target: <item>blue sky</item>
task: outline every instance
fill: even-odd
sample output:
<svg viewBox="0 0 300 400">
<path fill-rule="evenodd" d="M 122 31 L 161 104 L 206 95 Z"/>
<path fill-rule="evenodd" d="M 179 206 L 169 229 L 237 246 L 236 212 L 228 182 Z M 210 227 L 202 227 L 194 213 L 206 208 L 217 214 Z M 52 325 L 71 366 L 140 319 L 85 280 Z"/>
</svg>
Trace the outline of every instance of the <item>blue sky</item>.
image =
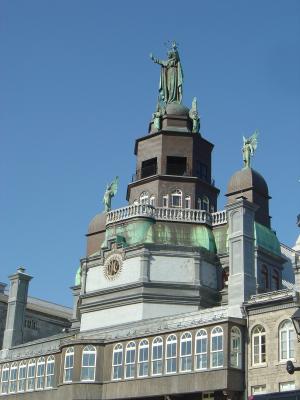
<svg viewBox="0 0 300 400">
<path fill-rule="evenodd" d="M 85 254 L 85 235 L 90 219 L 101 210 L 104 187 L 115 175 L 120 175 L 120 187 L 113 204 L 114 208 L 126 205 L 126 187 L 135 169 L 134 140 L 147 133 L 148 123 L 156 104 L 160 68 L 149 60 L 150 52 L 163 59 L 167 53 L 163 42 L 175 39 L 179 44 L 184 73 L 184 103 L 189 107 L 193 97 L 197 96 L 201 120 L 201 134 L 215 145 L 213 160 L 213 175 L 220 190 L 218 209 L 224 208 L 226 188 L 230 176 L 242 166 L 241 148 L 243 135 L 249 135 L 257 128 L 260 132 L 260 141 L 252 166 L 266 178 L 272 198 L 270 205 L 273 228 L 282 242 L 293 245 L 299 233 L 295 223 L 300 207 L 300 187 L 299 146 L 300 122 L 300 2 L 291 0 L 231 0 L 182 2 L 178 1 L 122 1 L 30 0 L 24 1 L 2 0 L 0 6 L 0 183 L 0 232 L 1 254 L 0 281 L 7 282 L 7 276 L 22 264 L 33 277 L 29 294 L 65 304 L 72 304 L 70 289 L 79 261 Z"/>
</svg>

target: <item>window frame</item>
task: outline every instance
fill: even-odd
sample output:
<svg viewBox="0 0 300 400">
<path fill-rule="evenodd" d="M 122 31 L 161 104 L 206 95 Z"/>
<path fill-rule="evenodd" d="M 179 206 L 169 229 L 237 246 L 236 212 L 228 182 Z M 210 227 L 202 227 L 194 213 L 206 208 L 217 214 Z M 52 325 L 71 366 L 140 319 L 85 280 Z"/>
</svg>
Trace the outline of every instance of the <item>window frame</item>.
<svg viewBox="0 0 300 400">
<path fill-rule="evenodd" d="M 206 330 L 202 328 L 197 331 L 195 335 L 195 339 L 194 358 L 194 368 L 196 371 L 207 370 L 208 366 L 208 334 Z M 204 349 L 205 347 L 205 351 L 199 351 L 198 353 L 198 342 L 200 343 L 199 346 L 201 350 L 203 345 Z M 206 366 L 200 367 L 198 369 L 198 365 L 202 365 L 203 364 Z M 202 359 L 202 358 L 204 358 L 204 363 Z M 204 344 L 204 346 L 202 342 L 206 343 Z M 199 359 L 199 364 L 198 362 Z"/>
<path fill-rule="evenodd" d="M 144 205 L 150 204 L 149 203 L 149 193 L 147 191 L 143 191 L 139 196 L 139 204 Z"/>
<path fill-rule="evenodd" d="M 151 375 L 154 376 L 159 376 L 163 374 L 163 358 L 164 356 L 163 351 L 164 347 L 163 345 L 163 341 L 162 337 L 158 336 L 154 338 L 152 342 L 151 359 Z M 159 358 L 154 358 L 154 349 L 158 348 L 161 347 L 161 357 Z M 156 365 L 160 367 L 156 368 L 159 370 L 160 368 L 160 372 L 156 373 L 152 372 L 154 371 L 154 363 L 156 363 Z M 156 352 L 159 353 L 159 351 Z"/>
<path fill-rule="evenodd" d="M 1 373 L 1 385 L 0 395 L 4 394 L 8 394 L 9 392 L 9 387 L 10 369 L 10 365 L 7 363 L 3 365 Z M 4 388 L 6 389 L 3 389 L 3 384 L 5 384 Z M 4 373 L 5 375 L 5 381 L 4 378 Z M 4 390 L 6 391 L 3 391 Z"/>
<path fill-rule="evenodd" d="M 63 381 L 63 383 L 69 383 L 73 381 L 74 361 L 74 348 L 73 346 L 66 348 L 64 359 Z M 69 359 L 73 360 L 72 361 L 68 367 L 67 365 L 67 360 Z M 69 375 L 70 373 L 70 377 Z"/>
<path fill-rule="evenodd" d="M 45 376 L 45 389 L 49 389 L 54 387 L 55 368 L 55 359 L 54 355 L 49 355 L 51 356 L 48 356 L 46 361 Z M 53 364 L 53 368 L 52 370 L 52 366 Z M 50 371 L 48 370 L 50 369 Z M 50 381 L 50 385 L 49 383 Z M 49 367 L 50 365 L 50 368 Z"/>
<path fill-rule="evenodd" d="M 233 326 L 230 331 L 230 366 L 233 368 L 241 369 L 242 367 L 242 337 L 241 330 L 237 326 Z M 237 344 L 234 344 L 236 340 Z"/>
<path fill-rule="evenodd" d="M 179 189 L 175 189 L 171 194 L 171 207 L 174 208 L 182 208 L 182 202 L 183 194 L 181 190 Z M 174 198 L 178 198 L 179 200 L 179 205 L 174 205 Z"/>
<path fill-rule="evenodd" d="M 193 352 L 192 343 L 192 333 L 187 331 L 182 334 L 180 338 L 180 357 L 179 368 L 180 372 L 191 372 L 192 370 L 192 356 Z M 190 352 L 188 352 L 189 348 L 190 346 Z"/>
<path fill-rule="evenodd" d="M 113 350 L 112 361 L 112 380 L 116 381 L 117 380 L 121 380 L 123 376 L 123 360 L 124 352 L 123 345 L 122 343 L 118 343 L 114 346 Z M 118 354 L 116 353 L 121 353 L 121 362 L 119 363 L 115 363 L 115 354 Z M 115 371 L 117 371 L 117 376 L 115 379 Z M 117 356 L 117 360 L 118 362 L 118 358 Z"/>
<path fill-rule="evenodd" d="M 149 376 L 149 343 L 148 339 L 144 339 L 139 342 L 138 351 L 138 359 L 137 376 L 140 377 L 145 377 Z M 143 359 L 144 355 L 144 351 L 142 350 L 146 350 L 145 353 L 147 357 L 148 358 Z M 144 371 L 144 366 L 145 368 L 146 373 L 140 373 Z"/>
<path fill-rule="evenodd" d="M 162 198 L 162 207 L 164 208 L 168 208 L 169 206 L 169 195 L 167 194 L 165 195 L 163 195 Z"/>
<path fill-rule="evenodd" d="M 46 366 L 45 359 L 44 357 L 40 357 L 37 361 L 36 368 L 36 377 L 35 388 L 36 390 L 40 390 L 44 389 L 45 383 L 45 368 Z"/>
<path fill-rule="evenodd" d="M 287 319 L 281 322 L 279 326 L 279 330 L 278 334 L 279 340 L 279 360 L 281 361 L 294 360 L 295 356 L 295 333 L 293 324 L 291 320 Z M 283 349 L 283 341 L 282 337 L 285 332 L 286 336 L 286 357 L 281 356 L 284 350 Z"/>
<path fill-rule="evenodd" d="M 83 382 L 94 382 L 95 380 L 96 371 L 97 355 L 97 350 L 95 346 L 91 345 L 86 345 L 82 350 L 81 365 L 81 369 L 80 380 Z M 88 364 L 84 366 L 85 357 L 83 356 L 88 355 Z M 86 371 L 87 369 L 87 372 L 88 378 L 83 377 L 83 372 Z M 90 364 L 90 358 L 91 360 L 95 359 L 94 360 L 93 364 Z M 92 372 L 91 376 L 90 377 L 90 372 Z"/>
<path fill-rule="evenodd" d="M 213 369 L 222 368 L 224 365 L 224 331 L 222 327 L 221 326 L 217 326 L 212 329 L 210 336 L 211 336 L 210 341 L 210 368 Z M 217 349 L 215 351 L 214 348 L 214 339 L 217 338 Z M 217 365 L 214 364 L 214 356 L 215 354 L 217 358 Z M 218 347 L 219 345 L 219 338 L 221 338 L 221 348 Z M 219 363 L 219 357 L 222 362 L 223 363 Z"/>
<path fill-rule="evenodd" d="M 133 379 L 135 378 L 136 366 L 135 367 L 136 361 L 136 343 L 133 341 L 131 341 L 127 343 L 125 351 L 124 374 L 124 379 Z M 131 354 L 132 352 L 133 356 L 130 356 L 130 360 L 128 362 L 127 358 L 127 354 Z M 129 370 L 130 374 L 127 373 Z"/>
<path fill-rule="evenodd" d="M 265 365 L 267 360 L 266 353 L 266 333 L 265 328 L 261 325 L 256 325 L 252 330 L 251 338 L 252 346 L 252 365 Z M 255 356 L 259 357 L 258 358 L 258 362 L 255 362 Z M 256 345 L 255 340 L 257 338 L 258 338 L 258 342 Z M 256 349 L 258 349 L 258 352 L 256 352 Z"/>
<path fill-rule="evenodd" d="M 178 355 L 177 346 L 177 337 L 175 334 L 171 334 L 167 337 L 166 342 L 165 361 L 165 374 L 168 375 L 177 373 L 177 353 Z M 171 356 L 168 356 L 169 348 L 170 345 L 171 347 Z M 169 362 L 171 359 L 171 364 L 172 368 L 170 370 L 169 367 Z M 173 355 L 173 345 L 175 349 L 175 355 Z M 175 362 L 175 370 L 173 367 L 173 361 Z M 172 339 L 175 338 L 174 340 Z"/>
<path fill-rule="evenodd" d="M 8 393 L 11 394 L 13 393 L 17 393 L 17 387 L 18 369 L 18 364 L 17 362 L 13 362 L 10 366 L 9 377 L 9 389 Z"/>
<path fill-rule="evenodd" d="M 34 391 L 35 389 L 35 384 L 36 366 L 36 360 L 34 359 L 30 359 L 28 362 L 27 371 L 26 390 L 27 391 Z"/>
<path fill-rule="evenodd" d="M 18 377 L 17 392 L 20 393 L 25 392 L 26 390 L 27 372 L 27 361 L 23 360 L 19 363 L 18 373 Z M 21 375 L 21 371 L 22 369 L 25 373 L 23 377 L 23 371 Z"/>
</svg>

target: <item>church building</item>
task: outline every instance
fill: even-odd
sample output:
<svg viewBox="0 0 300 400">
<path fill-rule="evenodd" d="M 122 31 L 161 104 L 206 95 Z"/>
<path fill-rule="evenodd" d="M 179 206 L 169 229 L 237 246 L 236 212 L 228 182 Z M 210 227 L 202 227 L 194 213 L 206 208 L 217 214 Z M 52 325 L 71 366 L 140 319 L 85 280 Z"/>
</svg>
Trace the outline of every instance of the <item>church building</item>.
<svg viewBox="0 0 300 400">
<path fill-rule="evenodd" d="M 257 131 L 243 142 L 243 166 L 229 177 L 226 193 L 227 203 L 224 210 L 218 208 L 219 191 L 212 178 L 212 154 L 214 146 L 201 133 L 196 97 L 188 108 L 182 103 L 183 73 L 177 46 L 173 42 L 165 61 L 151 55 L 152 61 L 161 67 L 158 103 L 146 134 L 135 141 L 136 173 L 128 186 L 124 208 L 112 209 L 112 203 L 118 187 L 118 177 L 107 187 L 104 197 L 104 211 L 96 215 L 88 225 L 86 255 L 81 260 L 72 289 L 74 301 L 73 311 L 27 297 L 30 276 L 22 268 L 11 276 L 9 294 L 0 284 L 0 312 L 5 323 L 0 331 L 0 398 L 18 400 L 144 399 L 173 400 L 177 399 L 222 400 L 263 399 L 269 393 L 276 393 L 277 398 L 296 399 L 300 392 L 300 374 L 288 375 L 285 362 L 300 360 L 300 350 L 291 317 L 299 309 L 300 273 L 300 236 L 294 250 L 282 244 L 273 230 L 269 213 L 270 192 L 262 175 L 251 167 L 251 158 L 255 151 L 258 139 Z"/>
</svg>

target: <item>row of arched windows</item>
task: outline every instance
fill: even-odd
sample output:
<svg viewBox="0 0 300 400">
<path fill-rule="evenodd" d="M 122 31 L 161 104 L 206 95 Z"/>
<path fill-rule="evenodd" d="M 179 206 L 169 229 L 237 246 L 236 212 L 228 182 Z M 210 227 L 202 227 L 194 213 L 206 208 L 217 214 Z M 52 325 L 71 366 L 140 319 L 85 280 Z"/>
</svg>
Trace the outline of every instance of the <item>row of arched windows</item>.
<svg viewBox="0 0 300 400">
<path fill-rule="evenodd" d="M 41 357 L 37 359 L 31 359 L 28 361 L 14 362 L 10 364 L 8 363 L 3 365 L 0 374 L 1 379 L 0 388 L 0 394 L 6 394 L 20 392 L 49 389 L 54 388 L 55 359 L 53 355 L 46 357 Z M 96 365 L 96 358 L 97 352 L 95 346 L 89 345 L 84 347 L 82 351 L 81 373 L 80 380 L 86 382 L 95 381 Z M 74 347 L 70 347 L 66 349 L 64 360 L 63 379 L 63 383 L 73 382 L 74 358 Z"/>
<path fill-rule="evenodd" d="M 279 325 L 278 338 L 278 357 L 279 361 L 286 361 L 294 358 L 295 354 L 295 336 L 293 324 L 290 320 L 285 320 Z M 266 363 L 267 359 L 267 349 L 266 330 L 262 325 L 258 325 L 253 328 L 252 333 L 252 365 L 258 365 Z"/>
<path fill-rule="evenodd" d="M 183 332 L 178 341 L 177 334 L 170 334 L 164 341 L 162 337 L 155 337 L 150 346 L 149 339 L 142 339 L 138 344 L 134 341 L 129 341 L 125 347 L 120 342 L 114 346 L 112 360 L 112 380 L 127 379 L 131 379 L 137 377 L 153 376 L 181 372 L 201 371 L 210 368 L 221 368 L 224 364 L 224 348 L 223 331 L 222 327 L 218 326 L 212 329 L 209 339 L 208 333 L 205 329 L 201 329 L 196 332 L 193 339 L 192 332 Z M 230 363 L 232 367 L 241 368 L 242 359 L 241 346 L 241 333 L 238 327 L 231 328 L 231 356 Z"/>
<path fill-rule="evenodd" d="M 52 388 L 54 384 L 54 379 L 55 359 L 53 355 L 51 355 L 46 358 L 41 356 L 39 359 L 31 359 L 28 361 L 14 362 L 10 364 L 5 364 L 2 366 L 1 377 L 1 384 L 0 393 L 4 394 L 29 391 L 48 389 Z"/>
<path fill-rule="evenodd" d="M 166 208 L 170 207 L 177 208 L 182 208 L 191 209 L 191 196 L 189 195 L 184 196 L 182 191 L 179 189 L 175 189 L 170 195 L 166 194 L 162 196 L 162 206 Z M 149 195 L 149 193 L 144 191 L 140 194 L 139 199 L 134 201 L 134 204 L 149 204 L 156 207 L 156 199 L 154 195 Z M 201 197 L 203 198 L 198 198 L 197 205 L 198 209 L 204 210 L 208 212 L 214 212 L 213 208 L 210 204 L 210 199 L 206 196 Z"/>
</svg>

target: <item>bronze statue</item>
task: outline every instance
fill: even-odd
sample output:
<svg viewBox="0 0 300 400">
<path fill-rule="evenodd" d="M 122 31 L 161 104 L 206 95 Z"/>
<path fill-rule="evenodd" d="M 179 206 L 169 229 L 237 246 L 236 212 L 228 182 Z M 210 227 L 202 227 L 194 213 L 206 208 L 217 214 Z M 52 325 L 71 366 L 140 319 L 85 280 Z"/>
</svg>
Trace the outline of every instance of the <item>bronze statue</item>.
<svg viewBox="0 0 300 400">
<path fill-rule="evenodd" d="M 243 156 L 244 168 L 250 167 L 250 162 L 251 156 L 253 156 L 258 144 L 258 137 L 259 133 L 260 132 L 256 131 L 248 138 L 243 137 L 243 145 L 242 150 Z"/>
<path fill-rule="evenodd" d="M 110 185 L 107 184 L 106 190 L 104 194 L 103 201 L 105 213 L 111 210 L 111 201 L 112 197 L 114 197 L 117 192 L 117 190 L 119 182 L 119 178 L 117 175 Z"/>
<path fill-rule="evenodd" d="M 183 76 L 183 72 L 178 51 L 176 42 L 173 42 L 171 48 L 168 52 L 168 58 L 166 61 L 155 58 L 151 52 L 150 57 L 157 64 L 161 65 L 161 70 L 159 88 L 159 92 L 160 100 L 167 104 L 168 103 L 181 103 L 182 99 Z"/>
<path fill-rule="evenodd" d="M 153 125 L 155 129 L 160 130 L 161 128 L 161 118 L 164 114 L 165 113 L 165 109 L 161 106 L 159 102 L 157 104 L 156 110 L 152 115 L 152 117 Z"/>
<path fill-rule="evenodd" d="M 189 112 L 189 116 L 193 123 L 192 132 L 197 133 L 199 132 L 200 128 L 200 121 L 197 106 L 197 99 L 198 98 L 194 97 L 192 103 L 192 107 Z"/>
</svg>

